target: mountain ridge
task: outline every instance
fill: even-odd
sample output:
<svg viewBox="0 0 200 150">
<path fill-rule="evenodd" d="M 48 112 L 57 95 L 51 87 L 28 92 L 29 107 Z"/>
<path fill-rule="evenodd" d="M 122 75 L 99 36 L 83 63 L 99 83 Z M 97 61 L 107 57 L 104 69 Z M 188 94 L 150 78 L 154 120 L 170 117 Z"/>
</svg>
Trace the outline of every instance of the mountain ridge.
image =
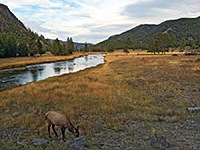
<svg viewBox="0 0 200 150">
<path fill-rule="evenodd" d="M 22 38 L 28 36 L 28 32 L 29 32 L 22 22 L 12 13 L 8 7 L 9 6 L 3 5 L 5 4 L 0 4 L 0 33 L 4 33 L 4 32 L 12 34 L 18 37 L 18 38 Z"/>
<path fill-rule="evenodd" d="M 113 44 L 115 48 L 122 48 L 123 46 L 124 41 L 128 38 L 129 38 L 135 43 L 140 43 L 147 44 L 149 40 L 151 37 L 156 38 L 157 34 L 160 32 L 164 33 L 168 33 L 171 37 L 174 34 L 177 38 L 177 40 L 180 40 L 182 37 L 198 40 L 200 39 L 200 16 L 199 16 L 195 18 L 182 18 L 170 20 L 167 20 L 158 24 L 142 24 L 135 27 L 119 34 L 110 36 L 109 38 L 95 45 L 98 46 L 105 46 L 105 47 L 112 43 Z"/>
<path fill-rule="evenodd" d="M 6 19 L 7 21 L 7 19 L 11 20 L 16 23 L 25 28 L 26 28 L 22 22 L 12 13 L 8 7 L 9 6 L 3 5 L 5 4 L 0 4 L 0 15 Z"/>
</svg>

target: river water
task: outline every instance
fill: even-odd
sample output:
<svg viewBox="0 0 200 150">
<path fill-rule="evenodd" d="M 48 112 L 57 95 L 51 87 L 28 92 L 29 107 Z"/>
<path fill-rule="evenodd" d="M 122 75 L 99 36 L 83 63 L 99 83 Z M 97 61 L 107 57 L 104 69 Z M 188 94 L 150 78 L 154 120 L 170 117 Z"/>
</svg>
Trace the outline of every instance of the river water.
<svg viewBox="0 0 200 150">
<path fill-rule="evenodd" d="M 69 73 L 76 72 L 87 68 L 94 67 L 100 64 L 104 64 L 104 54 L 91 54 L 91 55 L 79 57 L 72 60 L 62 61 L 50 63 L 46 63 L 34 65 L 29 65 L 24 69 L 12 69 L 8 70 L 0 71 L 0 89 L 4 89 L 21 85 L 31 82 L 36 81 L 42 80 L 47 78 L 64 74 Z"/>
</svg>

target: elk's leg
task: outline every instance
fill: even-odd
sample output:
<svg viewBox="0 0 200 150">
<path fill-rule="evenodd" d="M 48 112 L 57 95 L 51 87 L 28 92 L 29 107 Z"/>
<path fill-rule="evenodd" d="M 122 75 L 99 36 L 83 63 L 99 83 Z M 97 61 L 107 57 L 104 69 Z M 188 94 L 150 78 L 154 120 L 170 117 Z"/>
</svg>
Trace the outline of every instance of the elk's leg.
<svg viewBox="0 0 200 150">
<path fill-rule="evenodd" d="M 65 127 L 61 127 L 62 135 L 64 143 L 66 138 L 65 135 Z"/>
<path fill-rule="evenodd" d="M 49 138 L 51 138 L 50 131 L 51 124 L 48 124 L 48 132 Z"/>
<path fill-rule="evenodd" d="M 52 123 L 52 128 L 56 136 L 57 137 L 58 137 L 57 133 L 55 129 L 55 125 L 53 124 Z"/>
</svg>

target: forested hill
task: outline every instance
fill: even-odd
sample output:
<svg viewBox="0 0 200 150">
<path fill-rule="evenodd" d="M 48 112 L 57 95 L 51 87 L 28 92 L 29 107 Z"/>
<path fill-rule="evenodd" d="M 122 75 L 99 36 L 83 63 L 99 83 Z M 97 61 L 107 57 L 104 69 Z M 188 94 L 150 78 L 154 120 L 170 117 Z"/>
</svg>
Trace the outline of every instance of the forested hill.
<svg viewBox="0 0 200 150">
<path fill-rule="evenodd" d="M 152 25 L 148 24 L 140 25 L 132 29 L 122 33 L 118 35 L 115 35 L 110 37 L 106 40 L 97 44 L 97 46 L 103 46 L 107 47 L 108 45 L 113 44 L 115 48 L 122 48 L 124 45 L 124 41 L 128 38 L 130 38 L 131 41 L 135 43 L 146 44 L 150 41 L 149 40 L 151 37 L 156 38 L 157 34 L 160 32 L 169 34 L 169 36 L 175 35 L 177 38 L 177 40 L 180 40 L 183 36 L 186 39 L 200 40 L 200 17 L 196 17 L 198 18 L 183 18 L 175 20 L 172 20 L 166 21 L 158 25 Z"/>
<path fill-rule="evenodd" d="M 12 34 L 16 36 L 17 38 L 26 37 L 28 36 L 28 31 L 22 22 L 19 20 L 17 18 L 9 9 L 6 5 L 0 4 L 0 33 L 2 34 L 3 32 Z"/>
<path fill-rule="evenodd" d="M 29 56 L 27 55 L 33 56 L 37 54 L 43 54 L 48 48 L 49 50 L 51 45 L 49 45 L 46 41 L 43 35 L 39 36 L 38 35 L 38 34 L 33 32 L 33 31 L 27 29 L 24 25 L 9 9 L 6 5 L 2 4 L 0 4 L 0 58 L 14 57 L 18 56 L 22 57 L 23 56 Z"/>
<path fill-rule="evenodd" d="M 113 44 L 115 48 L 123 48 L 124 45 L 123 44 L 126 39 L 129 38 L 134 42 L 138 42 L 142 39 L 146 37 L 148 35 L 155 29 L 156 29 L 157 26 L 155 25 L 150 25 L 146 24 L 144 25 L 140 25 L 132 29 L 122 33 L 118 35 L 115 35 L 110 37 L 106 40 L 96 45 L 101 46 L 102 46 L 102 45 L 107 47 L 108 45 L 112 43 Z"/>
<path fill-rule="evenodd" d="M 167 32 L 170 36 L 174 34 L 177 38 L 177 40 L 179 40 L 183 37 L 185 37 L 187 39 L 191 38 L 191 39 L 195 40 L 199 40 L 200 38 L 200 16 L 196 18 L 183 18 L 176 20 L 172 20 L 166 21 L 156 26 L 158 27 L 150 33 L 149 36 L 150 37 L 156 37 L 156 35 L 160 32 Z"/>
</svg>

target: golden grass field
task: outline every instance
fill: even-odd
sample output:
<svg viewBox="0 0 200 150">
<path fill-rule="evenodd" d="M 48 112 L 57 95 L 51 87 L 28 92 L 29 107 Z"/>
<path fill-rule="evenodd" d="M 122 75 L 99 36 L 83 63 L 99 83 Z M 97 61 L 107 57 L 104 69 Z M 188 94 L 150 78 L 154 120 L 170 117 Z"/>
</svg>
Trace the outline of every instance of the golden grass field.
<svg viewBox="0 0 200 150">
<path fill-rule="evenodd" d="M 51 78 L 37 82 L 33 82 L 22 86 L 0 92 L 0 118 L 1 122 L 0 127 L 0 132 L 9 134 L 8 138 L 0 138 L 0 143 L 4 144 L 4 148 L 22 148 L 13 144 L 19 141 L 29 142 L 34 137 L 40 137 L 48 139 L 47 128 L 47 124 L 44 118 L 44 113 L 49 110 L 59 110 L 67 114 L 75 126 L 79 124 L 81 134 L 86 136 L 89 142 L 89 149 L 101 149 L 106 138 L 112 134 L 113 138 L 107 139 L 106 142 L 121 141 L 124 137 L 124 143 L 121 143 L 121 148 L 125 149 L 129 146 L 133 146 L 140 149 L 145 149 L 150 146 L 148 144 L 148 139 L 155 135 L 162 135 L 169 139 L 172 144 L 177 143 L 173 138 L 173 128 L 188 120 L 200 121 L 199 112 L 191 113 L 186 110 L 187 107 L 194 107 L 200 106 L 200 61 L 197 61 L 200 56 L 178 56 L 164 55 L 142 55 L 143 52 L 132 52 L 127 55 L 120 51 L 108 53 L 105 59 L 106 63 L 97 67 L 78 72 Z M 198 141 L 191 138 L 189 147 L 187 141 L 178 143 L 178 148 L 194 148 L 190 145 L 198 145 Z M 64 149 L 65 143 L 58 140 L 50 145 L 46 148 L 53 149 L 57 148 Z M 74 138 L 68 131 L 66 134 L 68 140 Z M 174 135 L 180 137 L 184 137 L 181 132 Z M 117 144 L 111 144 L 110 149 L 114 149 Z M 37 148 L 30 145 L 24 148 Z M 3 64 L 1 59 L 0 66 L 4 66 L 5 60 Z M 21 61 L 28 61 L 29 58 L 25 58 Z M 141 124 L 145 124 L 145 128 L 140 127 Z M 19 63 L 13 60 L 12 64 Z M 125 138 L 130 136 L 130 140 Z M 166 125 L 161 127 L 162 123 Z M 142 138 L 138 138 L 139 134 Z M 13 130 L 13 133 L 8 132 Z"/>
</svg>

